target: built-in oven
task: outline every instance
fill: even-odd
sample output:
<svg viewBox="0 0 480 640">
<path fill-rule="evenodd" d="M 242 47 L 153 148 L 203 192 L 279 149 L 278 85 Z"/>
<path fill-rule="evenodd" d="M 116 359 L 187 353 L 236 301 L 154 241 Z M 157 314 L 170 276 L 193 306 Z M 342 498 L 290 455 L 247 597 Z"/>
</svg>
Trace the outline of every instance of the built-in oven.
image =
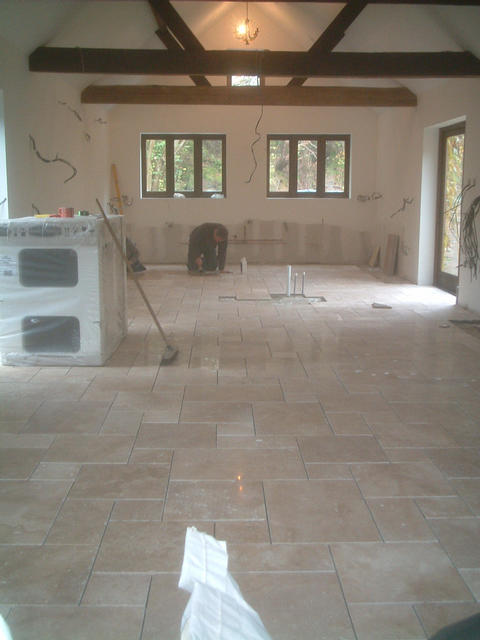
<svg viewBox="0 0 480 640">
<path fill-rule="evenodd" d="M 95 216 L 69 218 L 22 218 L 0 222 L 0 351 L 3 364 L 51 365 L 101 365 L 113 353 L 126 332 L 126 274 L 122 259 L 102 218 Z M 110 216 L 109 221 L 122 246 L 124 242 L 124 226 L 122 216 Z"/>
</svg>

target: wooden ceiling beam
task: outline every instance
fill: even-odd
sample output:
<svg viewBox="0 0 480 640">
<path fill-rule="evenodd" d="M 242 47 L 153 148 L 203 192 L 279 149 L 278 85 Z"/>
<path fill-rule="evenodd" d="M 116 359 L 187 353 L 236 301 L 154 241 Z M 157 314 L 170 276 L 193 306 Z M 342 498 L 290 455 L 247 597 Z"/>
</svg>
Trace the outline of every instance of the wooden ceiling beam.
<svg viewBox="0 0 480 640">
<path fill-rule="evenodd" d="M 389 88 L 347 87 L 330 86 L 326 87 L 287 87 L 283 86 L 241 87 L 214 86 L 206 87 L 146 85 L 92 85 L 83 90 L 80 102 L 90 104 L 154 104 L 177 105 L 219 105 L 242 106 L 262 105 L 269 106 L 335 106 L 394 107 L 417 106 L 417 96 L 406 88 L 398 87 Z"/>
<path fill-rule="evenodd" d="M 203 46 L 168 0 L 149 0 L 150 5 L 154 11 L 155 15 L 159 16 L 170 30 L 185 50 L 195 50 L 204 51 Z"/>
<path fill-rule="evenodd" d="M 154 0 L 148 0 L 159 29 L 155 33 L 169 51 L 179 51 L 183 50 L 182 47 L 176 37 L 170 31 L 164 19 L 160 8 L 159 7 L 159 3 Z M 210 86 L 210 83 L 206 77 L 201 75 L 191 75 L 190 77 L 196 86 Z"/>
<path fill-rule="evenodd" d="M 422 5 L 465 6 L 480 6 L 480 0 L 369 0 L 369 4 L 399 5 L 399 4 Z M 344 4 L 346 0 L 260 0 L 263 2 L 294 2 L 292 3 L 302 2 L 320 4 Z M 240 2 L 244 4 L 245 0 L 225 0 L 230 2 Z M 214 2 L 224 2 L 224 0 L 210 0 Z M 195 0 L 199 2 L 204 0 Z"/>
<path fill-rule="evenodd" d="M 368 3 L 368 0 L 349 0 L 313 45 L 309 49 L 309 53 L 330 53 L 343 38 L 348 27 L 352 24 Z M 302 86 L 308 77 L 295 77 L 289 82 L 289 86 Z"/>
<path fill-rule="evenodd" d="M 39 47 L 29 57 L 29 71 L 68 73 L 151 75 L 258 75 L 277 77 L 301 76 L 316 77 L 369 77 L 373 78 L 438 77 L 478 77 L 480 73 L 480 60 L 468 52 L 349 53 L 337 52 L 326 54 L 312 54 L 307 52 L 238 50 L 224 51 L 184 51 L 174 52 L 166 50 L 106 49 L 51 47 Z"/>
</svg>

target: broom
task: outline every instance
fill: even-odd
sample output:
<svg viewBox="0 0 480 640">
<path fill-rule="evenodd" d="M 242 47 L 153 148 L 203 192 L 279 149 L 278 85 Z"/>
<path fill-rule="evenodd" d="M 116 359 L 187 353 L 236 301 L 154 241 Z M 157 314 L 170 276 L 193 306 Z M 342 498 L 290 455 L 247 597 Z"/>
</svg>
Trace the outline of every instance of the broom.
<svg viewBox="0 0 480 640">
<path fill-rule="evenodd" d="M 95 199 L 99 208 L 107 227 L 122 258 L 137 287 L 138 290 L 144 301 L 161 336 L 165 344 L 165 348 L 160 362 L 160 366 L 169 364 L 178 354 L 178 349 L 170 344 L 156 316 L 154 311 L 149 302 L 144 291 L 139 282 L 136 274 L 133 270 L 127 258 L 119 241 L 115 235 L 114 231 L 98 199 Z"/>
</svg>

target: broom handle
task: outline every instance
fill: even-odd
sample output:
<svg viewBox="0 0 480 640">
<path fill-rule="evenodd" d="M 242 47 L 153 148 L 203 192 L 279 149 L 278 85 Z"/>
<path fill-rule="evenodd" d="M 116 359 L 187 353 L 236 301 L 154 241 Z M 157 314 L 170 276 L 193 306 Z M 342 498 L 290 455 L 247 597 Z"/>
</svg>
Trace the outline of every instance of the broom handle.
<svg viewBox="0 0 480 640">
<path fill-rule="evenodd" d="M 119 214 L 123 216 L 123 208 L 120 190 L 119 185 L 118 176 L 116 166 L 115 164 L 112 164 L 112 170 L 116 192 L 116 195 L 118 199 L 119 205 Z"/>
<path fill-rule="evenodd" d="M 154 322 L 164 341 L 168 345 L 168 340 L 160 324 L 159 323 L 154 311 L 149 302 L 137 278 L 136 274 L 133 270 L 126 256 L 120 243 L 117 238 L 113 229 L 98 199 L 95 199 L 109 231 L 121 256 L 139 291 L 151 315 Z"/>
</svg>

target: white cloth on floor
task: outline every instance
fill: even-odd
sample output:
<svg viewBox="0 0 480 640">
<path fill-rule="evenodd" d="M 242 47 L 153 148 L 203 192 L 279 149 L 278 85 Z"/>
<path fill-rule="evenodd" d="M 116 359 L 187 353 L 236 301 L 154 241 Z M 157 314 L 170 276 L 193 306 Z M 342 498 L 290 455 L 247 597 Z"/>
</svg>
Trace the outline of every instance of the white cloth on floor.
<svg viewBox="0 0 480 640">
<path fill-rule="evenodd" d="M 187 527 L 184 556 L 179 586 L 192 594 L 183 615 L 181 624 L 182 640 L 271 640 L 258 614 L 244 599 L 237 584 L 228 571 L 228 556 L 225 543 L 199 531 L 194 527 Z"/>
</svg>

